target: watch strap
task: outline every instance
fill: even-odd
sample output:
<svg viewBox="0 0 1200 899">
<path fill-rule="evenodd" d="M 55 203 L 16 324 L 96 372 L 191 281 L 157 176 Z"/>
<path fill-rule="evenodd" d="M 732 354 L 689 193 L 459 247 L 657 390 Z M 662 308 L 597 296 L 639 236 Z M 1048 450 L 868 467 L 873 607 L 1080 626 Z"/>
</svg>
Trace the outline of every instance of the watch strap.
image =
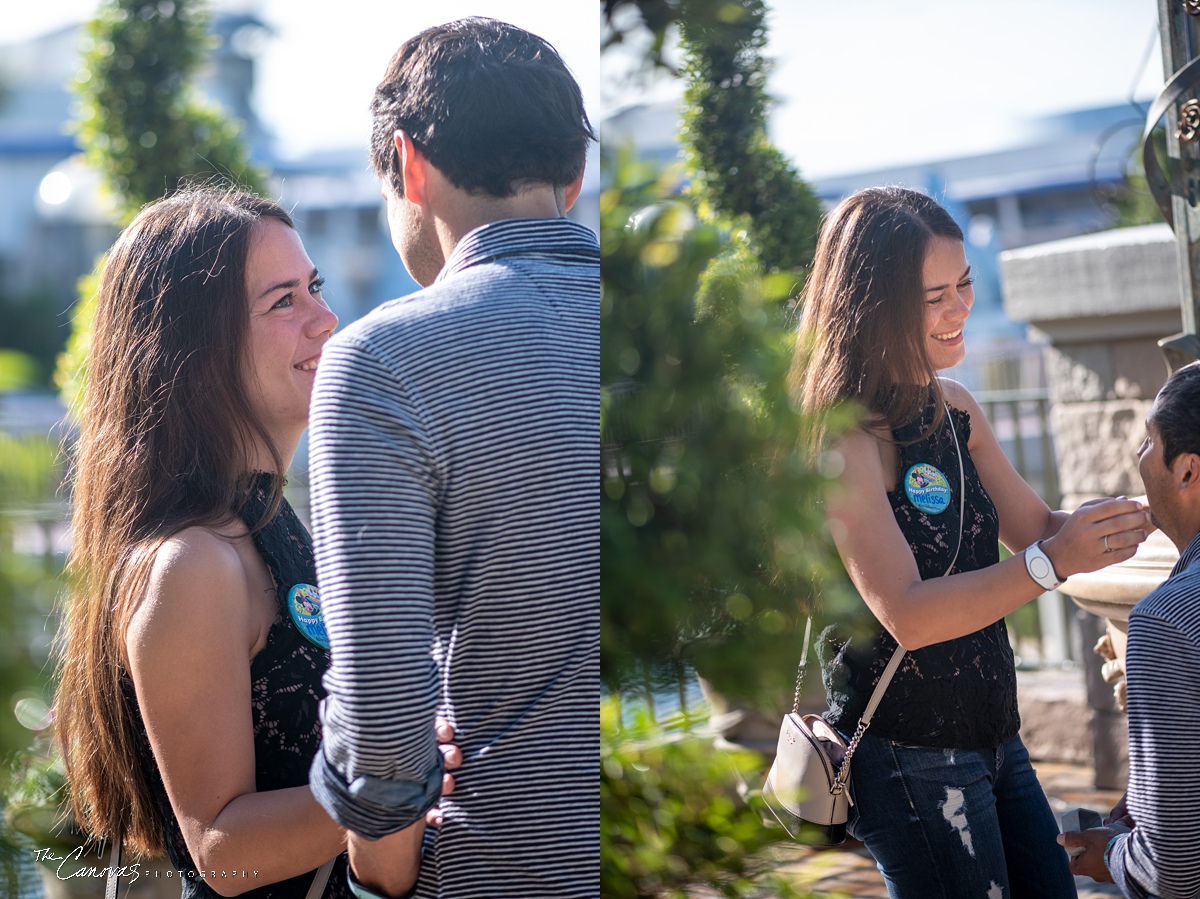
<svg viewBox="0 0 1200 899">
<path fill-rule="evenodd" d="M 1023 554 L 1025 566 L 1028 574 L 1039 586 L 1046 590 L 1053 590 L 1063 582 L 1058 575 L 1051 560 L 1041 547 L 1041 541 L 1037 541 L 1026 549 Z"/>
</svg>

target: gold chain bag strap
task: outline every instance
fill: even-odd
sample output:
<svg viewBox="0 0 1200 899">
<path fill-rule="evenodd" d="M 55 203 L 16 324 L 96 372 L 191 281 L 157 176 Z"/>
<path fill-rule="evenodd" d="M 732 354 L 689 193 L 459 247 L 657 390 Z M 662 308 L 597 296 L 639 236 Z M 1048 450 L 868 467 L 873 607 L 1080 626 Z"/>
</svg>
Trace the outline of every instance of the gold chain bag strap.
<svg viewBox="0 0 1200 899">
<path fill-rule="evenodd" d="M 904 648 L 898 645 L 876 685 L 849 743 L 819 715 L 800 715 L 799 705 L 811 634 L 812 620 L 810 616 L 807 621 L 792 711 L 785 716 L 781 726 L 775 759 L 763 786 L 762 795 L 766 805 L 794 840 L 812 845 L 832 846 L 844 843 L 850 800 L 848 785 L 851 760 L 905 654 Z M 961 549 L 965 509 L 965 471 L 952 413 L 947 403 L 946 411 L 958 459 L 960 478 L 960 515 L 958 544 L 953 558 L 943 577 L 951 572 Z"/>
</svg>

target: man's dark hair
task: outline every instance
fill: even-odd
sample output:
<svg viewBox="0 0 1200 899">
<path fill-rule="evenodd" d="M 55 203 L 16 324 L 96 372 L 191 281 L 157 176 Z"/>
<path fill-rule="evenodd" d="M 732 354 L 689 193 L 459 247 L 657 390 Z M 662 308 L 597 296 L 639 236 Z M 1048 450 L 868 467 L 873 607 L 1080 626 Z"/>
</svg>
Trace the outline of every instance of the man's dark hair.
<svg viewBox="0 0 1200 899">
<path fill-rule="evenodd" d="M 1163 452 L 1164 464 L 1169 467 L 1181 453 L 1200 453 L 1200 362 L 1194 362 L 1173 373 L 1157 396 L 1151 416 L 1151 422 L 1159 431 Z"/>
<path fill-rule="evenodd" d="M 583 106 L 580 88 L 552 45 L 535 35 L 494 19 L 472 17 L 431 28 L 406 41 L 395 54 L 372 102 L 373 124 L 371 155 L 375 171 L 400 196 L 403 192 L 394 140 L 395 129 L 404 129 L 427 158 L 457 188 L 502 198 L 511 196 L 526 184 L 547 183 L 559 187 L 570 184 L 583 168 L 588 141 L 597 139 Z"/>
</svg>

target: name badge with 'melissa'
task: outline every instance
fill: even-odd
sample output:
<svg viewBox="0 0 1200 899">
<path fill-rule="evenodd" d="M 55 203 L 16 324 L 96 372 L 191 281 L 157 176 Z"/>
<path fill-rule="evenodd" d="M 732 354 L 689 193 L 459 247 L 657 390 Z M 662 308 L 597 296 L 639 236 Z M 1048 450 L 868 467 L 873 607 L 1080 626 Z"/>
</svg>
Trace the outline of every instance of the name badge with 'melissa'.
<svg viewBox="0 0 1200 899">
<path fill-rule="evenodd" d="M 296 627 L 304 637 L 314 644 L 324 649 L 329 649 L 329 640 L 322 618 L 319 592 L 316 586 L 305 584 L 295 584 L 289 592 L 287 603 L 289 614 Z"/>
<path fill-rule="evenodd" d="M 951 488 L 945 475 L 934 465 L 927 463 L 918 463 L 911 466 L 906 472 L 903 479 L 905 493 L 909 501 L 918 509 L 927 514 L 939 514 L 949 506 L 951 501 Z"/>
</svg>

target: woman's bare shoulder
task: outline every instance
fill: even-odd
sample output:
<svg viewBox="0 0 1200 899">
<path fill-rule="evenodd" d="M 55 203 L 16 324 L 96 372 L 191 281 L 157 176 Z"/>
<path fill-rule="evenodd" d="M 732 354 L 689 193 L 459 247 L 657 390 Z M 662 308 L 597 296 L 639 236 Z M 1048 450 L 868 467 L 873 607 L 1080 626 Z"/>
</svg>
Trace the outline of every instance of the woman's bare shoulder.
<svg viewBox="0 0 1200 899">
<path fill-rule="evenodd" d="M 883 457 L 892 445 L 890 429 L 879 423 L 866 422 L 841 434 L 830 448 L 841 457 L 842 475 L 840 479 L 843 486 L 857 487 L 882 478 L 884 469 Z"/>
<path fill-rule="evenodd" d="M 168 643 L 205 633 L 218 621 L 228 636 L 247 621 L 249 582 L 245 564 L 235 542 L 245 537 L 245 527 L 231 524 L 215 527 L 197 526 L 189 527 L 146 549 L 148 569 L 143 588 L 133 605 L 126 634 L 127 645 L 131 648 L 147 640 L 164 638 Z"/>
<path fill-rule="evenodd" d="M 938 377 L 945 398 L 949 404 L 955 408 L 972 413 L 979 410 L 978 403 L 968 389 L 962 383 L 947 377 Z"/>
</svg>

